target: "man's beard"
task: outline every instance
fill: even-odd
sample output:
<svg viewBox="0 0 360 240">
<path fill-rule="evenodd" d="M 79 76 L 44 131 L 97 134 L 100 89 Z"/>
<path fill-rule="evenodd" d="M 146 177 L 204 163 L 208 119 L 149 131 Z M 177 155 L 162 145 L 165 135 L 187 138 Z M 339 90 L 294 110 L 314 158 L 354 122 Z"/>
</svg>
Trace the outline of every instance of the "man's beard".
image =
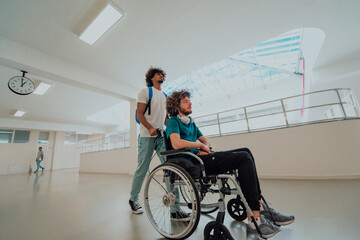
<svg viewBox="0 0 360 240">
<path fill-rule="evenodd" d="M 158 83 L 162 84 L 164 81 L 165 80 L 162 80 L 158 81 Z"/>
<path fill-rule="evenodd" d="M 180 113 L 187 116 L 191 114 L 192 112 L 192 110 L 188 111 L 184 109 L 181 109 L 180 107 L 179 111 Z"/>
</svg>

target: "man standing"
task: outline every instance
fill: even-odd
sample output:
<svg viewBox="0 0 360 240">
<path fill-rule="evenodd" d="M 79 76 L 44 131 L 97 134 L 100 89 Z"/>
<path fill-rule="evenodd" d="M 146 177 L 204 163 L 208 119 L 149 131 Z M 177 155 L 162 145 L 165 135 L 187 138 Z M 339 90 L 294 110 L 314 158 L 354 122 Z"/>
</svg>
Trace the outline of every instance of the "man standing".
<svg viewBox="0 0 360 240">
<path fill-rule="evenodd" d="M 153 151 L 155 150 L 161 162 L 165 160 L 160 156 L 160 152 L 165 151 L 165 147 L 163 138 L 158 138 L 156 129 L 164 129 L 164 125 L 166 125 L 167 120 L 165 108 L 166 104 L 166 96 L 161 90 L 161 84 L 165 81 L 166 74 L 162 69 L 150 67 L 146 74 L 145 82 L 148 87 L 141 90 L 138 95 L 137 104 L 137 118 L 140 123 L 140 135 L 138 139 L 138 165 L 133 178 L 129 203 L 133 213 L 138 214 L 143 213 L 142 208 L 138 201 L 140 191 L 152 157 Z M 149 102 L 150 91 L 152 91 L 152 95 L 150 103 Z"/>
<path fill-rule="evenodd" d="M 43 162 L 44 154 L 42 150 L 42 147 L 39 147 L 39 150 L 36 158 L 37 168 L 35 172 L 33 173 L 37 173 L 40 167 L 41 168 L 43 172 L 44 168 L 44 166 L 43 168 L 40 164 L 42 160 Z"/>
</svg>

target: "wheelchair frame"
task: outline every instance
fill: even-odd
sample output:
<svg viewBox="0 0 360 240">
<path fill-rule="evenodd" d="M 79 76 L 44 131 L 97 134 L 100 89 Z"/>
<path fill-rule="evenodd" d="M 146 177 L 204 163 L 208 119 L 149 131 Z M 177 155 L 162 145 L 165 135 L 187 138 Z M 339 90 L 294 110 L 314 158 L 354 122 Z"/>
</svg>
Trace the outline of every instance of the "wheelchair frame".
<svg viewBox="0 0 360 240">
<path fill-rule="evenodd" d="M 243 206 L 250 217 L 256 228 L 259 235 L 263 238 L 249 206 L 245 198 L 237 181 L 234 177 L 229 174 L 206 175 L 204 164 L 201 158 L 191 152 L 189 148 L 170 150 L 159 153 L 162 156 L 188 155 L 199 162 L 201 169 L 201 175 L 199 179 L 193 179 L 187 171 L 180 166 L 175 164 L 166 162 L 160 165 L 151 172 L 146 181 L 144 196 L 145 210 L 150 221 L 154 228 L 163 236 L 169 239 L 184 239 L 189 237 L 196 230 L 199 220 L 201 207 L 205 207 L 219 209 L 216 219 L 216 221 L 212 221 L 207 224 L 204 230 L 204 239 L 233 239 L 228 229 L 223 224 L 226 210 L 225 203 L 225 195 L 230 195 L 235 194 L 239 198 L 231 200 L 240 200 L 243 204 Z M 176 205 L 181 206 L 187 206 L 191 211 L 191 218 L 188 224 L 184 223 L 174 226 L 167 226 L 170 232 L 168 232 L 160 226 L 160 221 L 164 221 L 165 226 L 167 221 L 162 219 L 167 216 L 162 216 L 161 220 L 155 220 L 156 214 L 162 214 L 155 211 L 150 203 L 150 199 L 149 186 L 157 173 L 161 175 L 163 173 L 162 180 L 166 185 L 161 188 L 165 191 L 159 203 L 156 207 L 160 209 L 161 205 L 166 206 L 168 209 Z M 210 189 L 209 188 L 215 184 L 218 188 L 219 198 L 217 203 L 203 204 L 199 205 L 202 200 L 199 196 L 199 192 Z M 180 195 L 176 196 L 176 190 L 180 186 L 187 186 L 191 202 L 186 201 L 182 202 Z M 171 179 L 171 174 L 177 174 L 181 180 L 176 183 L 176 178 Z M 229 189 L 228 180 L 234 184 L 235 188 Z M 203 199 L 207 196 L 205 191 Z M 163 215 L 169 214 L 167 210 Z M 169 140 L 165 136 L 165 141 Z M 180 229 L 177 233 L 175 229 Z M 186 198 L 182 196 L 184 200 Z"/>
</svg>

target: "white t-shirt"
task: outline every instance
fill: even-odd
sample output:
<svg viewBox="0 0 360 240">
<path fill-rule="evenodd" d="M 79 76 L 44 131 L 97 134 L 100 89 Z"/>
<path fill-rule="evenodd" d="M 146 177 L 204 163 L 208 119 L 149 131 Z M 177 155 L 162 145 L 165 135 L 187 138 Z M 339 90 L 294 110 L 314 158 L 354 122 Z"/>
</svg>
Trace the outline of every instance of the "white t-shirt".
<svg viewBox="0 0 360 240">
<path fill-rule="evenodd" d="M 151 115 L 148 114 L 149 110 L 148 108 L 146 112 L 144 115 L 148 123 L 151 125 L 155 128 L 159 128 L 164 129 L 164 124 L 166 113 L 166 98 L 163 92 L 156 89 L 156 88 L 152 87 L 153 94 L 151 102 Z M 139 92 L 137 102 L 147 104 L 149 100 L 149 90 L 148 88 L 144 88 Z M 150 136 L 148 129 L 140 123 L 140 137 L 157 137 L 155 136 Z"/>
<path fill-rule="evenodd" d="M 41 161 L 42 160 L 43 152 L 44 151 L 38 151 L 37 158 L 36 159 L 37 161 Z"/>
</svg>

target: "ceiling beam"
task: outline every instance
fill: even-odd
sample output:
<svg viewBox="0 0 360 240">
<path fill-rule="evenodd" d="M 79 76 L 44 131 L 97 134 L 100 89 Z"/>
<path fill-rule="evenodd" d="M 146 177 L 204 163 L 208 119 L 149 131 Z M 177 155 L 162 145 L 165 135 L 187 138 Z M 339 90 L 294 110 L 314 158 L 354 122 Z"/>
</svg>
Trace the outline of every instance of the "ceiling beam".
<svg viewBox="0 0 360 240">
<path fill-rule="evenodd" d="M 26 70 L 30 75 L 34 75 L 80 88 L 118 98 L 130 101 L 135 99 L 139 90 L 121 81 L 112 79 L 75 65 L 46 54 L 4 38 L 0 37 L 0 64 L 7 67 L 19 70 Z"/>
</svg>

